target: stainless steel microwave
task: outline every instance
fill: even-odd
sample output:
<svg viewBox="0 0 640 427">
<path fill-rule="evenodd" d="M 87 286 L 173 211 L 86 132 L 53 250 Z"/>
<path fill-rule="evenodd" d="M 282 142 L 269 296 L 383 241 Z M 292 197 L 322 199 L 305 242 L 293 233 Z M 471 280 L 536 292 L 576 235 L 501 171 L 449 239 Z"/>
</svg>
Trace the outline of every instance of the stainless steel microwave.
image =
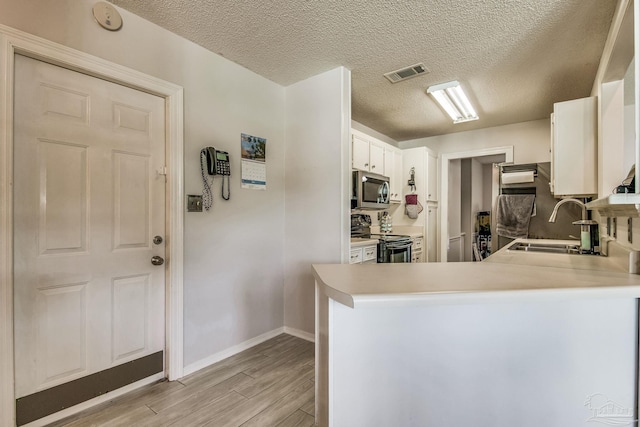
<svg viewBox="0 0 640 427">
<path fill-rule="evenodd" d="M 390 191 L 389 184 L 389 178 L 385 176 L 363 171 L 352 171 L 352 192 L 351 209 L 387 209 L 389 206 Z"/>
</svg>

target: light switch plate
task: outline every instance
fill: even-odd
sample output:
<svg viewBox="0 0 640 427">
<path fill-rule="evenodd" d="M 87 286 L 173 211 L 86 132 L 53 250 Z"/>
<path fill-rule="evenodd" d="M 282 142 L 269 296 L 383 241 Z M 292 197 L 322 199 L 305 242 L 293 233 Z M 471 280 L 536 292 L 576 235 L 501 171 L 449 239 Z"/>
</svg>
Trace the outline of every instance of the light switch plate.
<svg viewBox="0 0 640 427">
<path fill-rule="evenodd" d="M 202 212 L 202 196 L 200 195 L 188 195 L 187 204 L 187 211 L 190 212 Z"/>
</svg>

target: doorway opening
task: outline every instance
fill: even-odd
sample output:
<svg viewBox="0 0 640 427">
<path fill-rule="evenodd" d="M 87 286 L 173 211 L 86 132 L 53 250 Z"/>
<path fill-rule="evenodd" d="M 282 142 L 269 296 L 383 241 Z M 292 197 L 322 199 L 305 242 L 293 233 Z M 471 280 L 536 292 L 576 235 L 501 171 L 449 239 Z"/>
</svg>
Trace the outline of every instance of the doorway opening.
<svg viewBox="0 0 640 427">
<path fill-rule="evenodd" d="M 513 163 L 513 146 L 474 150 L 456 153 L 444 153 L 441 158 L 440 177 L 441 186 L 440 191 L 441 202 L 439 221 L 442 225 L 439 229 L 438 239 L 440 246 L 440 262 L 461 262 L 473 260 L 473 248 L 476 217 L 478 212 L 491 211 L 499 190 L 496 179 L 493 164 L 498 163 Z"/>
</svg>

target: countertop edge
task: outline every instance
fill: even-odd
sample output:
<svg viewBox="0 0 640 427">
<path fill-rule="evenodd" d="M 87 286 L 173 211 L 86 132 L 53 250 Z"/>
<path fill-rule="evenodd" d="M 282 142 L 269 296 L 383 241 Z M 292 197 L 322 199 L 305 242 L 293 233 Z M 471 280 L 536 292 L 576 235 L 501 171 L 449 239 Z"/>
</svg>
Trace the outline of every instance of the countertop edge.
<svg viewBox="0 0 640 427">
<path fill-rule="evenodd" d="M 320 293 L 350 308 L 385 306 L 482 303 L 587 298 L 640 298 L 640 277 L 626 273 L 597 271 L 551 267 L 513 265 L 494 263 L 435 263 L 431 264 L 388 264 L 366 265 L 331 264 L 312 264 L 312 272 Z M 404 283 L 398 282 L 398 278 L 406 273 Z M 558 280 L 558 285 L 550 286 L 545 285 Z M 433 283 L 422 286 L 424 279 Z M 511 286 L 512 279 L 515 285 Z"/>
<path fill-rule="evenodd" d="M 399 294 L 373 295 L 361 294 L 354 296 L 349 295 L 351 304 L 346 304 L 340 299 L 335 300 L 352 308 L 405 306 L 414 304 L 425 305 L 451 305 L 477 303 L 498 303 L 528 301 L 538 301 L 583 298 L 640 298 L 640 286 L 628 286 L 624 287 L 579 288 L 561 289 L 510 290 L 502 291 L 489 290 L 485 291 L 467 291 L 435 293 L 431 292 L 407 294 Z"/>
<path fill-rule="evenodd" d="M 324 293 L 327 297 L 341 303 L 346 306 L 351 308 L 355 308 L 354 299 L 352 295 L 344 292 L 339 291 L 333 287 L 324 282 L 317 271 L 316 266 L 312 263 L 312 272 L 315 279 L 316 283 L 321 286 Z"/>
</svg>

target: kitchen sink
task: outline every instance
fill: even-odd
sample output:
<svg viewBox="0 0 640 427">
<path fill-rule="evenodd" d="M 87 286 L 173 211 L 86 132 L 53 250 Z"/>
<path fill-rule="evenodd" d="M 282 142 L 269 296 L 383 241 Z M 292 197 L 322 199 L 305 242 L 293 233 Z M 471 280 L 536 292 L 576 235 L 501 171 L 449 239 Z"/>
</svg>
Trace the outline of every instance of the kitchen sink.
<svg viewBox="0 0 640 427">
<path fill-rule="evenodd" d="M 580 244 L 576 243 L 558 242 L 516 242 L 507 249 L 511 251 L 517 251 L 534 252 L 556 254 L 580 254 Z"/>
</svg>

